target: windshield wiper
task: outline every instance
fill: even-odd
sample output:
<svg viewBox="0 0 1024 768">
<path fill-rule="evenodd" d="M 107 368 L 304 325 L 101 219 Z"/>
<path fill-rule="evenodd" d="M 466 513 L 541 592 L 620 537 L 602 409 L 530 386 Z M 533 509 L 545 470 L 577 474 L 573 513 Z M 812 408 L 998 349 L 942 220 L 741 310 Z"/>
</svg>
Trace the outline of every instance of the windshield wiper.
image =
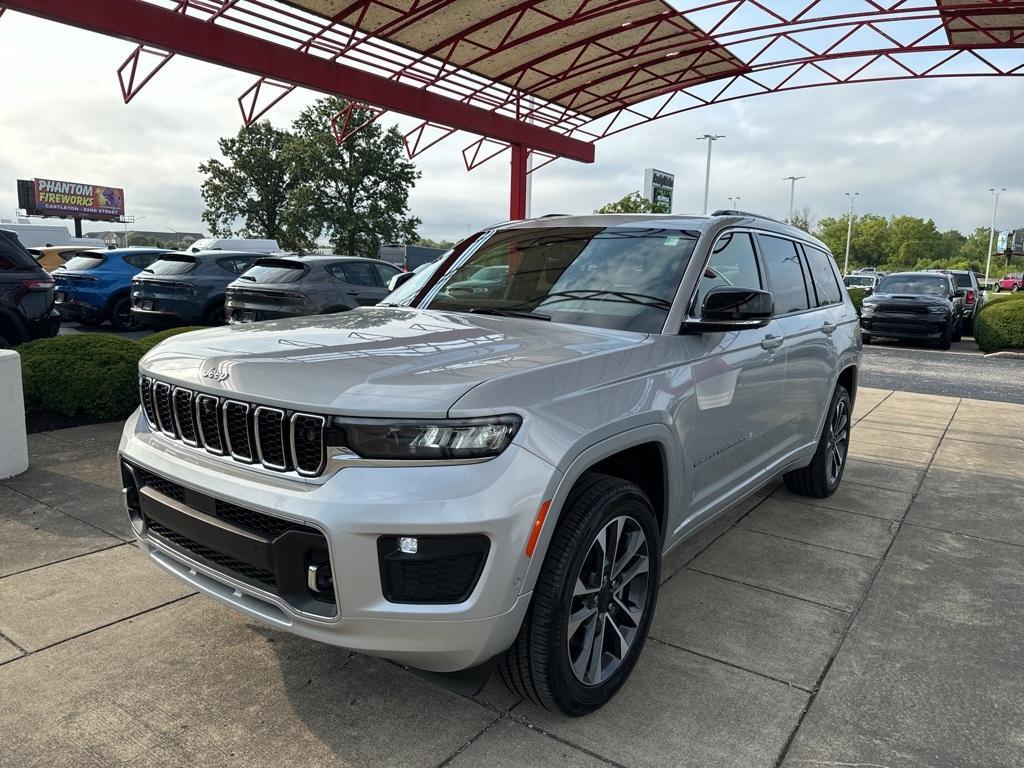
<svg viewBox="0 0 1024 768">
<path fill-rule="evenodd" d="M 480 314 L 509 317 L 523 318 L 550 321 L 550 317 L 542 314 L 526 311 L 517 311 L 509 309 L 505 309 L 489 307 L 474 307 L 463 310 L 454 310 L 457 311 L 463 311 L 476 314 Z"/>
<path fill-rule="evenodd" d="M 620 303 L 635 304 L 662 310 L 667 312 L 671 308 L 672 302 L 657 296 L 630 292 L 599 289 L 579 289 L 551 292 L 542 297 L 539 306 L 556 303 L 563 301 L 586 300 Z M 549 301 L 552 297 L 555 301 Z"/>
</svg>

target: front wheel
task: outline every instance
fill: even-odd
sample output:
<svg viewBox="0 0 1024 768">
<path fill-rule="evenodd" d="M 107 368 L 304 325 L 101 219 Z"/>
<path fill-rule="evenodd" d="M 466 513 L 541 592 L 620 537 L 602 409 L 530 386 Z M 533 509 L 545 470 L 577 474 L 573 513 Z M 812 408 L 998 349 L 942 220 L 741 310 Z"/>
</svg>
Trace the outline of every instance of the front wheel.
<svg viewBox="0 0 1024 768">
<path fill-rule="evenodd" d="M 871 344 L 872 340 L 871 334 L 866 333 L 862 333 L 862 344 L 867 345 Z"/>
<path fill-rule="evenodd" d="M 605 705 L 625 682 L 643 649 L 655 608 L 660 574 L 660 534 L 653 507 L 644 492 L 632 482 L 596 473 L 586 473 L 571 493 L 554 534 L 532 597 L 531 605 L 516 640 L 500 660 L 499 669 L 504 682 L 514 692 L 547 709 L 573 716 L 585 715 Z"/>
<path fill-rule="evenodd" d="M 785 485 L 792 492 L 800 495 L 818 498 L 824 498 L 832 495 L 839 486 L 845 468 L 849 445 L 852 405 L 850 395 L 844 386 L 838 385 L 833 394 L 819 440 L 817 449 L 811 462 L 808 466 L 788 472 L 784 476 Z"/>
<path fill-rule="evenodd" d="M 959 342 L 962 340 L 963 330 L 963 321 L 957 322 L 956 330 L 952 333 L 951 340 L 953 342 Z"/>
<path fill-rule="evenodd" d="M 1001 285 L 997 284 L 994 288 L 995 293 L 999 293 L 1003 290 L 1002 289 Z"/>
</svg>

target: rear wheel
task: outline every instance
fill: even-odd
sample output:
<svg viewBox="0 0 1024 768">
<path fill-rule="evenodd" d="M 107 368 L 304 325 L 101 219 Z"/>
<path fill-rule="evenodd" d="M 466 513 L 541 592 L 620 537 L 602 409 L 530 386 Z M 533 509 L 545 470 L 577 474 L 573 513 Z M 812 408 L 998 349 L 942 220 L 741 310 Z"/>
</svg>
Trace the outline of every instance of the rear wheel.
<svg viewBox="0 0 1024 768">
<path fill-rule="evenodd" d="M 1002 291 L 1002 288 L 1000 284 L 996 284 L 994 288 L 994 292 L 998 293 Z"/>
<path fill-rule="evenodd" d="M 225 307 L 223 303 L 218 303 L 208 309 L 204 318 L 204 324 L 212 326 L 222 325 L 226 322 L 225 315 Z"/>
<path fill-rule="evenodd" d="M 137 329 L 139 325 L 138 321 L 132 316 L 131 309 L 131 302 L 129 297 L 125 296 L 117 300 L 112 307 L 110 321 L 113 328 L 118 331 L 128 331 Z"/>
<path fill-rule="evenodd" d="M 844 386 L 838 385 L 833 395 L 814 457 L 808 466 L 788 472 L 784 476 L 784 481 L 787 488 L 794 493 L 811 497 L 824 498 L 832 495 L 839 486 L 845 468 L 849 445 L 852 405 L 849 393 Z"/>
<path fill-rule="evenodd" d="M 517 638 L 500 661 L 499 670 L 509 689 L 541 706 L 573 716 L 589 714 L 605 704 L 626 681 L 644 645 L 655 608 L 660 572 L 660 535 L 653 507 L 641 489 L 626 480 L 588 472 L 572 491 L 551 542 L 526 617 Z"/>
<path fill-rule="evenodd" d="M 1012 288 L 1012 292 L 1019 292 L 1021 289 L 1021 285 L 1019 284 L 1014 284 Z"/>
</svg>

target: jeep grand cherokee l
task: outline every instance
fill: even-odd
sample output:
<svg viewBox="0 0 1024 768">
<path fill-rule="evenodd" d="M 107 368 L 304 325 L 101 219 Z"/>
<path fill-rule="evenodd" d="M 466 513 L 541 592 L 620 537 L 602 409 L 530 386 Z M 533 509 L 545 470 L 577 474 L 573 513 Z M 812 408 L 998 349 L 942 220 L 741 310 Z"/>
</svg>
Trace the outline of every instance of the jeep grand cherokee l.
<svg viewBox="0 0 1024 768">
<path fill-rule="evenodd" d="M 735 504 L 779 476 L 797 493 L 824 498 L 837 490 L 845 468 L 860 351 L 858 318 L 825 245 L 800 230 L 755 215 L 697 217 L 649 215 L 562 217 L 503 224 L 464 241 L 424 281 L 409 306 L 360 307 L 346 313 L 245 324 L 184 334 L 159 345 L 140 362 L 141 409 L 127 422 L 119 448 L 129 520 L 152 561 L 200 591 L 254 618 L 296 634 L 432 671 L 483 679 L 496 665 L 509 686 L 540 705 L 576 716 L 602 706 L 627 679 L 641 651 L 655 610 L 662 556 Z M 448 291 L 482 268 L 503 267 L 502 289 L 481 294 Z"/>
</svg>

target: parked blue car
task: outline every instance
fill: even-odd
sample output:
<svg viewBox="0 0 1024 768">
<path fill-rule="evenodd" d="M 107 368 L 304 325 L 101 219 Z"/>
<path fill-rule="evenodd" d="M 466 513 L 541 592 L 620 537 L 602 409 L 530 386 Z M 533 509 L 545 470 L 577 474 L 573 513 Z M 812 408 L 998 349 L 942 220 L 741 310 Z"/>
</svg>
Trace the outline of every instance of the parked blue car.
<svg viewBox="0 0 1024 768">
<path fill-rule="evenodd" d="M 135 275 L 169 250 L 141 247 L 119 249 L 86 251 L 77 255 L 52 274 L 56 284 L 55 305 L 63 320 L 73 320 L 88 325 L 99 325 L 108 319 L 116 330 L 125 330 L 135 326 L 131 313 L 131 281 Z"/>
<path fill-rule="evenodd" d="M 225 292 L 228 284 L 251 267 L 256 260 L 267 255 L 258 253 L 214 250 L 192 253 L 167 253 L 132 279 L 132 317 L 142 325 L 151 326 L 196 325 L 219 325 L 224 323 Z"/>
</svg>

